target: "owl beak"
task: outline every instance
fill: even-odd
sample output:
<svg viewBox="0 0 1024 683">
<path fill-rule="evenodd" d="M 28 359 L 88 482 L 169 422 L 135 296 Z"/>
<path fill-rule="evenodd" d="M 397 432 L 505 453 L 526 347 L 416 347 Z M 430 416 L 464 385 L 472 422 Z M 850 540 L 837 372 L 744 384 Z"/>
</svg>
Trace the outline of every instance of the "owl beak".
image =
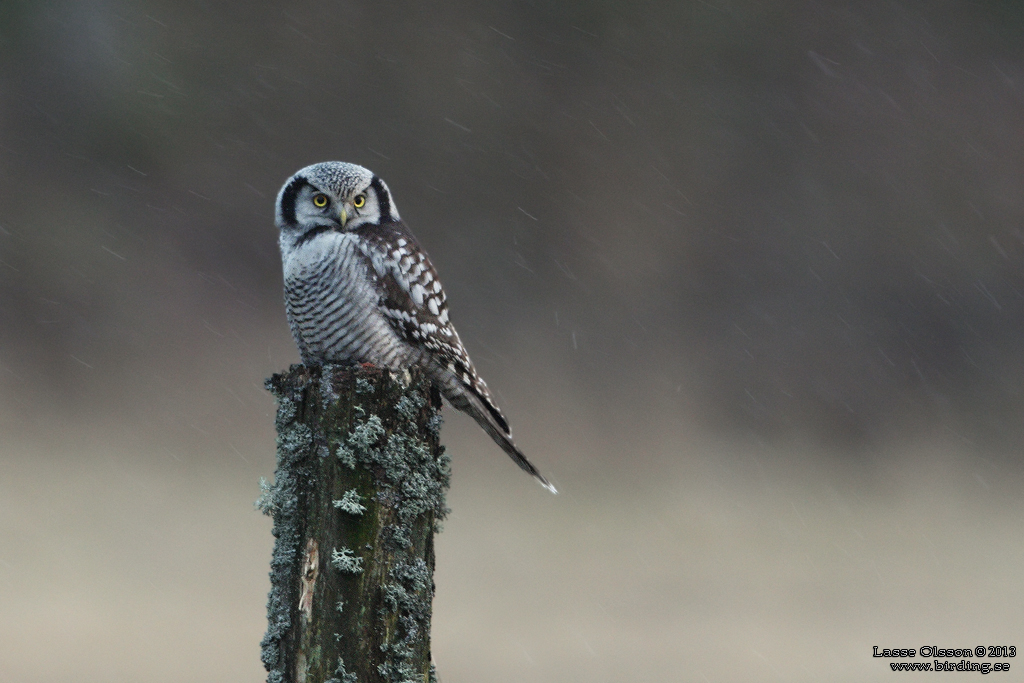
<svg viewBox="0 0 1024 683">
<path fill-rule="evenodd" d="M 346 207 L 342 206 L 340 212 L 340 219 L 342 227 L 344 227 L 348 219 Z"/>
</svg>

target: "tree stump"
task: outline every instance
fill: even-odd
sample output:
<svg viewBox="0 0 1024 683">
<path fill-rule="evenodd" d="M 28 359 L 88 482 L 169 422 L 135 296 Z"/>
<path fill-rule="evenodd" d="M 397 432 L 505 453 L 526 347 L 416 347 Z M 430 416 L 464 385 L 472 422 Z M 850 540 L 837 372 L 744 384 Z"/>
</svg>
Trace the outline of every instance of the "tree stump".
<svg viewBox="0 0 1024 683">
<path fill-rule="evenodd" d="M 271 589 L 268 600 L 268 630 L 261 644 L 268 683 L 385 683 L 437 681 L 429 652 L 434 562 L 433 537 L 447 511 L 444 497 L 450 481 L 450 462 L 439 442 L 441 396 L 426 378 L 415 372 L 394 373 L 380 368 L 293 365 L 287 373 L 273 375 L 265 384 L 277 400 L 277 467 L 273 485 L 261 481 L 263 492 L 256 506 L 273 517 L 276 541 L 271 564 Z"/>
</svg>

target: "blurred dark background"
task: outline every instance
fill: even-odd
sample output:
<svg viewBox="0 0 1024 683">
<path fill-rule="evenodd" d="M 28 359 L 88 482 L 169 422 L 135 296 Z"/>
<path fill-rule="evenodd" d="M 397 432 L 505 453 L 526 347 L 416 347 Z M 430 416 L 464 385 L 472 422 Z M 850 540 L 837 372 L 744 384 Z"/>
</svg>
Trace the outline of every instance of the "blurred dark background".
<svg viewBox="0 0 1024 683">
<path fill-rule="evenodd" d="M 259 680 L 270 522 L 251 509 L 259 478 L 273 472 L 272 402 L 261 381 L 298 360 L 285 320 L 272 204 L 281 182 L 301 166 L 331 158 L 363 164 L 380 174 L 443 277 L 459 332 L 515 427 L 518 441 L 564 493 L 551 498 L 514 468 L 472 422 L 449 411 L 444 437 L 455 460 L 451 519 L 440 538 L 433 648 L 443 680 L 823 680 L 885 679 L 870 646 L 1013 644 L 1020 639 L 1024 336 L 1024 6 L 1017 2 L 466 2 L 2 2 L 0 6 L 0 530 L 0 676 L 5 680 Z"/>
</svg>

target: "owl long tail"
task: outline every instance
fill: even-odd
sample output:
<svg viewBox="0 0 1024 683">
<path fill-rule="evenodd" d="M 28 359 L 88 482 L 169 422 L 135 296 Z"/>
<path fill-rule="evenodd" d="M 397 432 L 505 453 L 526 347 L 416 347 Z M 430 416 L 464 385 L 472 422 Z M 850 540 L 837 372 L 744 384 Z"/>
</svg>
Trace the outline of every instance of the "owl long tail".
<svg viewBox="0 0 1024 683">
<path fill-rule="evenodd" d="M 558 494 L 557 489 L 544 477 L 515 444 L 508 423 L 489 395 L 482 395 L 459 380 L 454 374 L 442 369 L 435 373 L 435 379 L 442 394 L 455 408 L 469 414 L 483 429 L 512 459 L 520 468 L 529 473 L 545 488 L 553 494 Z"/>
</svg>

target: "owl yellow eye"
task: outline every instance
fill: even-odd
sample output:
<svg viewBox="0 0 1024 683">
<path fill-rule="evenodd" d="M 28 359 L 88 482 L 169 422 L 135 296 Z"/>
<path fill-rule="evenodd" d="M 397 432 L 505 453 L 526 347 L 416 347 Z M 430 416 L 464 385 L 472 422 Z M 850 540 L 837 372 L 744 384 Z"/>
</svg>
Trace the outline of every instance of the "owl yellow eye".
<svg viewBox="0 0 1024 683">
<path fill-rule="evenodd" d="M 328 203 L 328 199 L 326 195 L 319 193 L 313 196 L 313 202 L 316 207 L 321 208 L 325 207 Z"/>
<path fill-rule="evenodd" d="M 365 195 L 359 194 L 353 199 L 353 205 L 356 209 L 361 208 L 365 205 L 366 199 Z"/>
</svg>

